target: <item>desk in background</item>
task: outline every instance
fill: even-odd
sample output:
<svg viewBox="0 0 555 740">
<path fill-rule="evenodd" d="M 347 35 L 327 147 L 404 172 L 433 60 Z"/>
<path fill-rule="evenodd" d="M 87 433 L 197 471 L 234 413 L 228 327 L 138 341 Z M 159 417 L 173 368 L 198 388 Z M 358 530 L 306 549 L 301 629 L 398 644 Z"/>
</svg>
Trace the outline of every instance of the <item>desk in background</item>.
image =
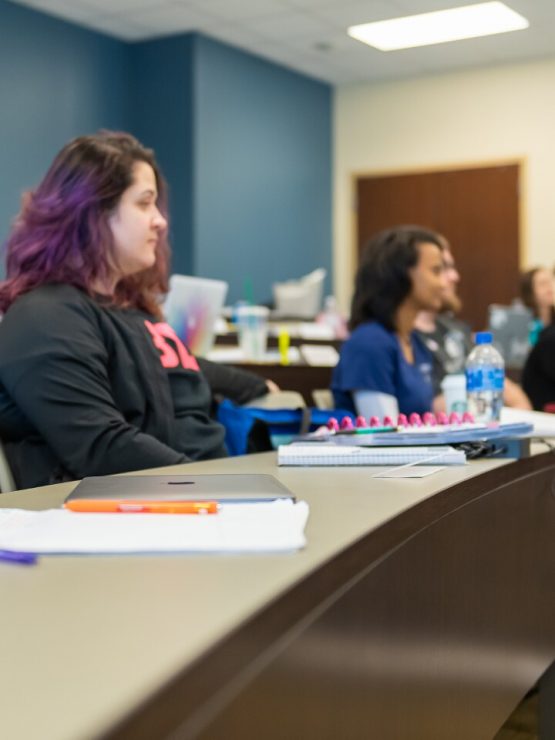
<svg viewBox="0 0 555 740">
<path fill-rule="evenodd" d="M 288 365 L 282 365 L 277 362 L 250 362 L 233 360 L 226 363 L 255 373 L 266 379 L 270 379 L 277 383 L 281 389 L 297 391 L 302 395 L 307 406 L 315 406 L 312 394 L 313 389 L 328 389 L 331 382 L 333 367 L 328 366 L 310 365 L 300 355 L 298 360 Z M 330 346 L 339 352 L 342 342 L 338 340 L 325 341 L 308 339 L 292 336 L 291 341 L 291 347 L 298 348 L 304 344 Z M 215 351 L 237 347 L 237 336 L 235 332 L 231 332 L 225 335 L 217 335 Z M 278 347 L 278 340 L 276 336 L 269 335 L 268 340 L 268 349 L 275 352 Z"/>
<path fill-rule="evenodd" d="M 327 389 L 330 385 L 333 368 L 313 366 L 305 364 L 293 364 L 286 366 L 274 364 L 233 363 L 233 366 L 241 368 L 257 374 L 264 378 L 274 380 L 282 390 L 291 390 L 299 392 L 303 397 L 307 406 L 316 406 L 312 395 L 312 389 Z"/>
<path fill-rule="evenodd" d="M 274 453 L 169 468 L 164 472 L 217 473 L 271 473 L 311 505 L 307 549 L 286 556 L 46 557 L 33 569 L 0 564 L 2 667 L 0 674 L 0 736 L 15 740 L 75 740 L 82 738 L 137 740 L 176 738 L 267 740 L 298 738 L 305 740 L 481 740 L 492 737 L 515 706 L 555 659 L 555 499 L 552 494 L 555 456 L 546 454 L 515 462 L 486 460 L 417 480 L 371 479 L 369 469 L 276 469 Z M 59 505 L 75 484 L 63 484 L 33 491 L 0 495 L 0 505 L 39 509 Z"/>
</svg>

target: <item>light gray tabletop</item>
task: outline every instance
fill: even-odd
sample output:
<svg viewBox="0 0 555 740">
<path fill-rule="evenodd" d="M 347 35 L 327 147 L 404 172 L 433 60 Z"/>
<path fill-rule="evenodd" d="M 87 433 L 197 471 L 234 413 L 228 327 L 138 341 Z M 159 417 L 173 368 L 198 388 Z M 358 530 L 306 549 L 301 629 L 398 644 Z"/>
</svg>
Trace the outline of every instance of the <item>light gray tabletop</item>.
<svg viewBox="0 0 555 740">
<path fill-rule="evenodd" d="M 298 553 L 274 555 L 85 557 L 43 556 L 37 566 L 25 567 L 0 563 L 0 625 L 2 641 L 0 681 L 0 736 L 14 740 L 75 740 L 97 737 L 184 667 L 279 594 L 367 532 L 437 492 L 508 462 L 500 460 L 475 462 L 463 467 L 451 467 L 424 479 L 376 479 L 371 477 L 379 468 L 277 468 L 275 452 L 158 470 L 151 473 L 271 473 L 310 505 L 306 549 Z M 1 506 L 34 509 L 58 507 L 75 484 L 69 483 L 0 496 Z"/>
</svg>

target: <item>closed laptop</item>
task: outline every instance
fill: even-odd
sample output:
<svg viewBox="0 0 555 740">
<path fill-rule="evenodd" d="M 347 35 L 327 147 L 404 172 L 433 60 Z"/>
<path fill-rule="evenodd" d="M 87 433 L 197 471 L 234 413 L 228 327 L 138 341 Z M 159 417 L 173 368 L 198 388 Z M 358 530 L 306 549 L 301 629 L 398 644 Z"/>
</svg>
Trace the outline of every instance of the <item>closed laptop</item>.
<svg viewBox="0 0 555 740">
<path fill-rule="evenodd" d="M 72 501 L 77 499 L 135 501 L 199 501 L 208 500 L 246 502 L 263 500 L 294 499 L 292 492 L 271 475 L 259 474 L 217 474 L 213 475 L 173 475 L 101 476 L 85 477 L 65 500 Z"/>
</svg>

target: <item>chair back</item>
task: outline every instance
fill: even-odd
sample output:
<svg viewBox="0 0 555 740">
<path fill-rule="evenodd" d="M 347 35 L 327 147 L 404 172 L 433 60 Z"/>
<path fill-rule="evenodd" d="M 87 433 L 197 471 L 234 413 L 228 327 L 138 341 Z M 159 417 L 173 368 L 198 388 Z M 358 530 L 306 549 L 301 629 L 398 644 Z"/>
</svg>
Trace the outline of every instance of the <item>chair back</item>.
<svg viewBox="0 0 555 740">
<path fill-rule="evenodd" d="M 334 399 L 331 390 L 327 389 L 316 389 L 312 390 L 312 397 L 316 408 L 324 410 L 330 410 L 334 409 Z"/>
<path fill-rule="evenodd" d="M 7 493 L 17 490 L 15 484 L 13 477 L 2 442 L 0 440 L 0 493 Z"/>
</svg>

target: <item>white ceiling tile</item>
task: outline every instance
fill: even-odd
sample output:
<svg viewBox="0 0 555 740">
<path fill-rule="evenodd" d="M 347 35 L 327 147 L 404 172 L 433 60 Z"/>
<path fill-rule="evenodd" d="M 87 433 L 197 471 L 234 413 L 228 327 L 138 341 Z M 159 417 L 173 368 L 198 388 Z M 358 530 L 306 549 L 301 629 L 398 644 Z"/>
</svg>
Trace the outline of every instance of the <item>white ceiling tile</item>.
<svg viewBox="0 0 555 740">
<path fill-rule="evenodd" d="M 333 26 L 313 16 L 298 12 L 276 14 L 265 18 L 248 20 L 245 25 L 251 30 L 255 32 L 271 38 L 278 38 L 285 41 L 289 38 L 302 36 L 305 37 L 318 39 L 322 35 L 328 34 L 333 31 Z"/>
<path fill-rule="evenodd" d="M 555 18 L 555 3 L 542 0 L 505 0 L 511 8 L 525 17 L 532 23 L 539 22 L 543 20 L 547 20 L 552 22 Z"/>
<path fill-rule="evenodd" d="M 193 0 L 190 4 L 221 20 L 237 20 L 247 18 L 253 18 L 262 17 L 273 14 L 284 12 L 284 6 L 281 0 Z"/>
<path fill-rule="evenodd" d="M 437 11 L 460 6 L 475 4 L 486 0 L 395 0 L 395 3 L 407 14 L 418 14 Z"/>
<path fill-rule="evenodd" d="M 348 0 L 346 2 L 327 7 L 323 7 L 314 12 L 319 17 L 342 27 L 346 28 L 351 25 L 359 24 L 388 19 L 398 17 L 403 14 L 401 10 L 392 4 L 382 0 Z"/>
<path fill-rule="evenodd" d="M 334 58 L 339 60 L 346 52 L 365 54 L 369 47 L 356 42 L 345 34 L 333 32 L 321 35 L 315 38 L 308 37 L 289 37 L 286 44 L 300 53 L 314 55 L 320 59 L 327 59 L 329 64 L 333 62 Z"/>
<path fill-rule="evenodd" d="M 316 11 L 322 8 L 333 7 L 333 6 L 337 7 L 341 5 L 341 0 L 282 0 L 283 4 L 297 9 L 301 9 L 312 12 Z M 374 0 L 368 0 L 369 4 Z M 383 1 L 387 3 L 387 0 Z"/>
<path fill-rule="evenodd" d="M 155 0 L 79 0 L 80 4 L 99 16 L 112 15 L 112 14 L 119 15 L 127 12 L 132 20 L 132 14 L 138 10 L 156 7 L 160 4 Z"/>
</svg>

